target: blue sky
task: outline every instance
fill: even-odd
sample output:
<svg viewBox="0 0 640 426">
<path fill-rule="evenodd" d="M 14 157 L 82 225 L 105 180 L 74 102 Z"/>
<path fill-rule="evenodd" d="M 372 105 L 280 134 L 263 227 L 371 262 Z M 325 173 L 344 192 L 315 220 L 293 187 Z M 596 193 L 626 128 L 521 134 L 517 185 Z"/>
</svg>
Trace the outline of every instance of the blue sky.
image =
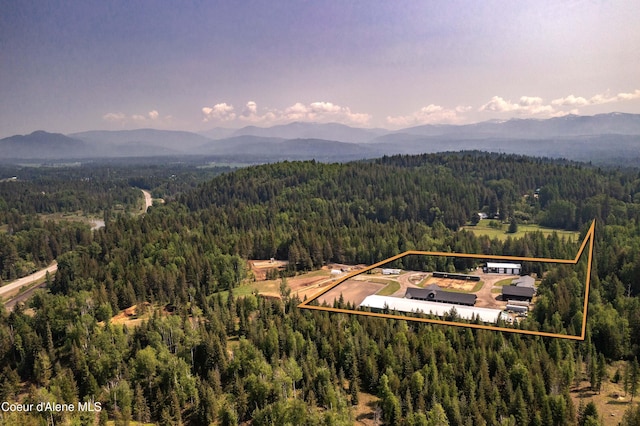
<svg viewBox="0 0 640 426">
<path fill-rule="evenodd" d="M 266 126 L 294 121 L 338 122 L 355 126 L 397 128 L 430 123 L 471 123 L 490 119 L 545 118 L 571 113 L 587 115 L 615 111 L 640 113 L 640 26 L 636 24 L 639 1 L 514 2 L 510 1 L 227 1 L 172 2 L 166 1 L 46 1 L 12 1 L 4 5 L 0 20 L 0 137 L 42 129 L 65 133 L 94 129 L 127 129 L 147 127 L 196 131 L 218 127 Z"/>
</svg>

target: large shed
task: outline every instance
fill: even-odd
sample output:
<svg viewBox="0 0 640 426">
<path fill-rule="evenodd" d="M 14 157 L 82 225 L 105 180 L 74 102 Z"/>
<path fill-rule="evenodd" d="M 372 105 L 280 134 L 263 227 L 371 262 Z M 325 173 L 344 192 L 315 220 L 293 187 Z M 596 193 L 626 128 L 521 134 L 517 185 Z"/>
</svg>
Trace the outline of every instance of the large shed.
<svg viewBox="0 0 640 426">
<path fill-rule="evenodd" d="M 531 287 L 520 287 L 511 285 L 509 286 L 502 286 L 502 299 L 508 301 L 516 300 L 519 301 L 531 301 L 535 293 L 535 289 Z"/>
<path fill-rule="evenodd" d="M 486 323 L 495 323 L 500 315 L 502 311 L 498 309 L 483 308 L 457 305 L 435 302 L 386 296 L 370 295 L 365 298 L 358 307 L 365 307 L 370 309 L 374 312 L 380 312 L 386 310 L 409 313 L 418 313 L 431 314 L 439 316 L 445 316 L 450 314 L 454 309 L 456 314 L 460 319 L 470 320 L 477 318 Z"/>
</svg>

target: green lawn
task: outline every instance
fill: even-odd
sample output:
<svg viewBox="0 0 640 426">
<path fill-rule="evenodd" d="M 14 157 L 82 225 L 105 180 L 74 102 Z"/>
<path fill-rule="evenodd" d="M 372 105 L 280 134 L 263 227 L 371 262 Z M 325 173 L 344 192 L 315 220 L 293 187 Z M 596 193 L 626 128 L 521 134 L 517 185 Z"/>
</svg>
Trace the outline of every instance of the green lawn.
<svg viewBox="0 0 640 426">
<path fill-rule="evenodd" d="M 396 291 L 400 289 L 400 285 L 398 282 L 392 281 L 388 283 L 388 285 L 375 294 L 383 296 L 389 296 L 396 292 Z"/>
<path fill-rule="evenodd" d="M 579 237 L 579 232 L 554 229 L 541 227 L 536 224 L 518 224 L 518 232 L 511 234 L 507 233 L 508 224 L 502 224 L 502 229 L 493 228 L 489 226 L 490 219 L 483 219 L 475 226 L 464 226 L 463 229 L 473 232 L 476 236 L 485 235 L 489 236 L 491 239 L 496 238 L 500 240 L 506 240 L 509 236 L 513 238 L 519 238 L 530 232 L 540 231 L 546 236 L 556 232 L 559 237 L 572 238 L 575 242 Z"/>
<path fill-rule="evenodd" d="M 513 283 L 514 278 L 509 278 L 498 281 L 493 285 L 495 286 L 500 286 L 511 285 L 512 281 Z"/>
<path fill-rule="evenodd" d="M 253 282 L 246 282 L 237 287 L 233 289 L 233 293 L 235 297 L 243 297 L 252 294 L 257 291 L 258 292 L 279 292 L 279 288 L 281 280 L 279 279 L 277 280 L 273 280 Z M 229 293 L 226 289 L 225 291 L 221 291 L 215 294 L 220 294 L 225 300 Z"/>
</svg>

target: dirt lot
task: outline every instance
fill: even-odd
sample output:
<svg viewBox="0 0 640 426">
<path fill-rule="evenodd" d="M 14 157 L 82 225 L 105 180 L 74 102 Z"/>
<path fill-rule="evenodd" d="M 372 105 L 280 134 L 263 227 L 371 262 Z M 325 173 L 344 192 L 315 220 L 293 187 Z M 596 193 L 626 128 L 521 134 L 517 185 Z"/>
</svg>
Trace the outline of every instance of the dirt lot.
<svg viewBox="0 0 640 426">
<path fill-rule="evenodd" d="M 366 265 L 356 265 L 330 264 L 318 270 L 292 277 L 287 277 L 287 283 L 291 290 L 291 295 L 296 295 L 301 299 L 310 298 L 321 291 L 321 289 L 334 283 L 340 278 L 351 271 L 356 270 L 363 269 Z M 270 260 L 250 260 L 249 264 L 257 282 L 250 285 L 257 289 L 259 293 L 268 296 L 280 297 L 279 289 L 280 279 L 274 280 L 266 280 L 267 271 L 274 269 L 282 270 L 287 267 L 288 261 Z M 331 271 L 344 271 L 340 274 L 332 274 Z"/>
<path fill-rule="evenodd" d="M 311 276 L 305 275 L 288 279 L 288 283 L 292 291 L 292 294 L 297 294 L 300 299 L 304 299 L 305 296 L 309 298 L 316 294 L 324 287 L 335 282 L 336 278 L 328 277 L 328 270 L 325 274 L 317 276 Z"/>
<path fill-rule="evenodd" d="M 134 305 L 121 311 L 110 319 L 111 324 L 120 325 L 125 325 L 128 327 L 134 327 L 140 325 L 144 321 L 148 319 L 155 308 L 149 303 L 145 302 L 141 310 L 138 305 Z M 104 325 L 104 322 L 99 322 L 98 325 Z M 163 309 L 162 314 L 168 314 Z"/>
<path fill-rule="evenodd" d="M 286 267 L 288 263 L 287 261 L 272 260 L 249 260 L 248 262 L 253 273 L 257 281 L 262 281 L 266 279 L 266 274 L 268 270 L 275 269 L 281 270 Z"/>
<path fill-rule="evenodd" d="M 424 284 L 424 288 L 425 287 L 432 284 L 436 284 L 443 289 L 453 289 L 462 291 L 469 292 L 474 288 L 478 281 L 464 280 L 453 279 L 443 278 L 438 278 L 431 276 L 427 280 Z"/>
<path fill-rule="evenodd" d="M 345 302 L 351 302 L 352 304 L 359 305 L 367 296 L 375 294 L 388 284 L 377 283 L 360 279 L 362 277 L 354 277 L 344 282 L 318 298 L 318 302 L 321 304 L 324 302 L 330 305 L 342 295 Z"/>
</svg>

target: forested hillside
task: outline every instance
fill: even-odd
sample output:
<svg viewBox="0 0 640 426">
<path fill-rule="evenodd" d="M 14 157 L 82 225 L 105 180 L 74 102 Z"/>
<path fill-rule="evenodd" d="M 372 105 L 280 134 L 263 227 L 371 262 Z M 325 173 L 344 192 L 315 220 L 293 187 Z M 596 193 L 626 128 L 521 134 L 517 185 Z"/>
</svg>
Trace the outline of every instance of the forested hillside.
<svg viewBox="0 0 640 426">
<path fill-rule="evenodd" d="M 78 230 L 55 255 L 59 269 L 47 292 L 38 293 L 29 305 L 0 316 L 1 401 L 101 401 L 100 413 L 0 413 L 5 424 L 42 424 L 78 421 L 83 423 L 133 420 L 163 424 L 352 424 L 358 419 L 354 407 L 371 393 L 379 398 L 373 416 L 385 424 L 428 425 L 593 425 L 604 421 L 593 405 L 575 405 L 569 392 L 585 378 L 597 393 L 605 380 L 624 382 L 628 400 L 638 395 L 640 376 L 640 180 L 639 170 L 601 170 L 583 164 L 479 153 L 386 157 L 375 161 L 340 164 L 289 162 L 251 167 L 220 175 L 192 190 L 179 192 L 175 199 L 140 216 L 118 215 L 97 231 Z M 330 262 L 369 264 L 410 249 L 543 257 L 574 258 L 579 242 L 536 233 L 500 241 L 458 229 L 473 221 L 479 211 L 506 222 L 537 223 L 585 232 L 593 219 L 597 220 L 594 263 L 586 340 L 581 342 L 298 310 L 298 300 L 288 296 L 284 278 L 281 299 L 234 295 L 233 290 L 247 277 L 247 259 L 289 259 L 288 275 L 317 268 Z M 561 270 L 546 277 L 540 310 L 530 320 L 530 327 L 558 332 L 581 313 L 575 302 L 577 277 Z M 148 319 L 133 329 L 110 323 L 113 315 L 136 304 Z M 619 420 L 624 425 L 638 424 L 639 408 Z M 614 361 L 620 370 L 617 379 L 606 373 Z M 0 233 L 8 241 L 15 236 Z"/>
</svg>

